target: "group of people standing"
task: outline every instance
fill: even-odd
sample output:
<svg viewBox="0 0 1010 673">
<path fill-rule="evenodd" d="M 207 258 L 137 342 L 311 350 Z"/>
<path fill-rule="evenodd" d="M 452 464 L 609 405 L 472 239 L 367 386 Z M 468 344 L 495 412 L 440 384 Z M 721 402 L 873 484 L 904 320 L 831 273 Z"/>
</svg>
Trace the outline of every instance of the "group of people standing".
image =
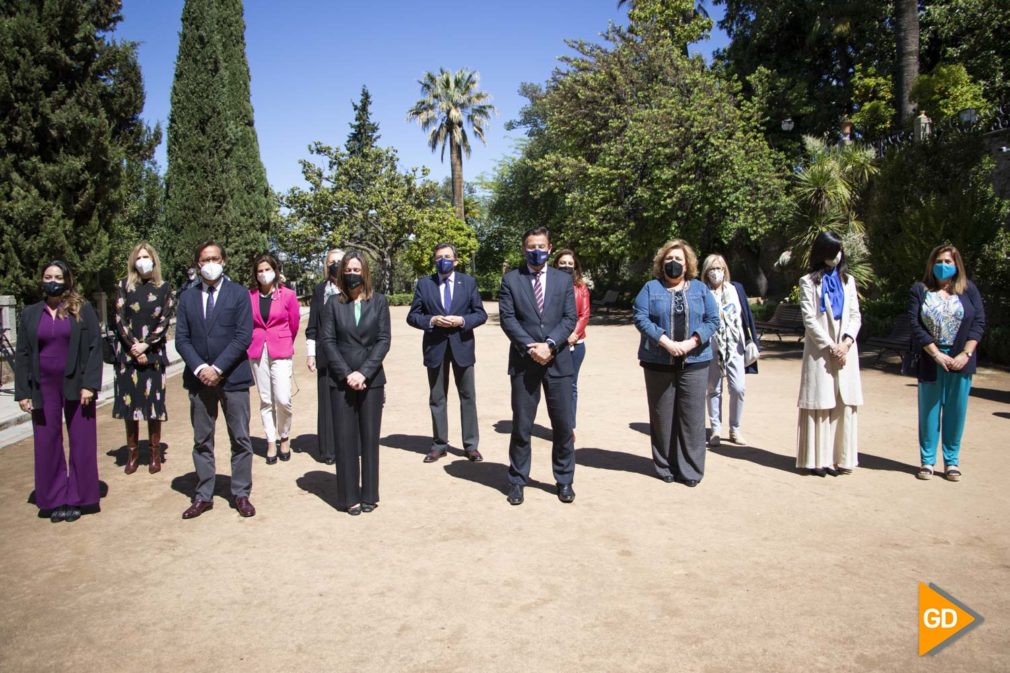
<svg viewBox="0 0 1010 673">
<path fill-rule="evenodd" d="M 166 345 L 171 318 L 176 316 L 175 345 L 185 364 L 183 382 L 189 396 L 197 490 L 182 518 L 192 519 L 212 509 L 215 483 L 214 434 L 218 414 L 223 411 L 231 445 L 231 491 L 238 514 L 253 517 L 249 387 L 256 384 L 268 466 L 290 458 L 292 360 L 300 319 L 299 299 L 282 282 L 279 261 L 266 253 L 255 260 L 249 289 L 224 275 L 227 258 L 223 246 L 208 240 L 196 248 L 195 267 L 200 278 L 175 296 L 162 276 L 157 250 L 144 242 L 130 252 L 126 276 L 117 285 L 114 328 L 115 417 L 125 420 L 127 475 L 138 470 L 140 422 L 148 423 L 151 474 L 161 470 L 161 428 L 166 419 Z M 721 255 L 709 255 L 699 268 L 697 255 L 687 242 L 677 238 L 662 245 L 652 260 L 653 277 L 634 300 L 634 323 L 640 334 L 638 357 L 645 379 L 653 463 L 658 478 L 695 488 L 704 477 L 706 448 L 721 446 L 723 380 L 729 392 L 729 442 L 745 444 L 742 425 L 746 373 L 757 373 L 759 340 L 749 302 Z M 74 521 L 99 502 L 95 401 L 102 377 L 102 329 L 94 309 L 78 293 L 69 266 L 57 260 L 44 265 L 40 282 L 45 299 L 22 310 L 17 345 L 15 395 L 23 410 L 32 413 L 35 441 L 35 503 L 53 521 Z M 521 239 L 525 264 L 503 275 L 499 296 L 500 324 L 510 343 L 508 361 L 512 418 L 507 479 L 508 503 L 520 506 L 530 479 L 531 435 L 541 396 L 545 397 L 552 430 L 552 470 L 560 502 L 574 502 L 576 405 L 589 315 L 589 290 L 574 250 L 554 251 L 547 228 L 533 228 Z M 337 507 L 354 516 L 375 510 L 379 502 L 379 440 L 386 378 L 382 363 L 390 347 L 390 312 L 386 297 L 374 290 L 367 257 L 357 251 L 330 250 L 325 259 L 327 278 L 314 288 L 306 332 L 307 368 L 317 376 L 319 450 L 322 461 L 336 465 Z M 809 253 L 809 272 L 799 280 L 800 304 L 805 331 L 798 406 L 796 466 L 812 475 L 850 474 L 858 463 L 857 409 L 863 403 L 856 341 L 861 323 L 857 289 L 839 236 L 825 231 L 815 239 Z M 960 479 L 959 452 L 977 348 L 985 327 L 984 306 L 956 248 L 945 244 L 931 252 L 923 279 L 911 288 L 908 309 L 913 335 L 906 368 L 918 376 L 920 480 L 932 477 L 940 440 L 946 478 Z M 448 452 L 447 396 L 451 373 L 460 402 L 464 456 L 481 462 L 476 404 L 474 331 L 488 320 L 474 278 L 457 270 L 456 246 L 446 241 L 432 251 L 433 273 L 418 280 L 406 323 L 422 331 L 423 363 L 427 370 L 433 442 L 423 461 L 436 462 Z M 63 457 L 63 420 L 70 438 L 69 464 Z"/>
</svg>

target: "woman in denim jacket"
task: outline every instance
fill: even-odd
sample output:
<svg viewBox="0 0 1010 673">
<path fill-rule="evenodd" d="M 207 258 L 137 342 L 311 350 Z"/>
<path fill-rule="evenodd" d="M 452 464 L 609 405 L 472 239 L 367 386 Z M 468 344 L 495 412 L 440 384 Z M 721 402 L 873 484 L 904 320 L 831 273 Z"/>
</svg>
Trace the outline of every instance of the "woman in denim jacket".
<svg viewBox="0 0 1010 673">
<path fill-rule="evenodd" d="M 696 486 L 703 477 L 706 447 L 705 428 L 705 405 L 709 363 L 713 356 L 709 341 L 720 325 L 718 306 L 705 284 L 696 280 L 698 267 L 696 253 L 686 241 L 678 239 L 664 243 L 652 261 L 654 278 L 645 284 L 636 298 L 634 306 L 635 325 L 642 334 L 638 355 L 644 373 L 649 409 L 652 452 L 657 475 L 666 482 L 678 481 L 690 487 Z"/>
</svg>

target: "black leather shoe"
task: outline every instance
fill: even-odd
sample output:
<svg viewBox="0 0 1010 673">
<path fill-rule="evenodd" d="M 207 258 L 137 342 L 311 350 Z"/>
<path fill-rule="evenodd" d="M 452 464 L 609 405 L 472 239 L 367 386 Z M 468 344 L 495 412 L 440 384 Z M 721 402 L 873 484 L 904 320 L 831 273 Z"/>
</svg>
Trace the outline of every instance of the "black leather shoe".
<svg viewBox="0 0 1010 673">
<path fill-rule="evenodd" d="M 699 484 L 699 480 L 689 479 L 683 481 L 683 484 L 688 487 L 694 488 L 695 487 Z"/>
<path fill-rule="evenodd" d="M 349 515 L 354 516 L 359 516 L 363 510 L 361 504 L 357 504 L 347 508 L 346 511 Z"/>
<path fill-rule="evenodd" d="M 827 477 L 827 472 L 826 468 L 815 468 L 810 472 L 814 475 L 820 477 Z"/>
<path fill-rule="evenodd" d="M 283 452 L 281 451 L 282 441 L 278 440 L 276 444 L 278 452 L 278 456 L 279 460 L 284 461 L 289 461 L 291 457 L 291 451 Z"/>
<path fill-rule="evenodd" d="M 334 465 L 335 463 L 335 458 L 333 457 L 326 457 L 323 462 L 327 465 Z"/>
<path fill-rule="evenodd" d="M 575 493 L 571 484 L 557 484 L 557 490 L 558 499 L 563 503 L 570 503 L 574 501 L 575 497 Z"/>
<path fill-rule="evenodd" d="M 422 462 L 429 463 L 435 462 L 441 458 L 447 455 L 447 449 L 440 449 L 434 448 L 429 451 L 424 458 Z"/>
<path fill-rule="evenodd" d="M 378 507 L 378 503 L 361 503 L 361 511 L 364 513 L 369 513 L 373 511 Z"/>
<path fill-rule="evenodd" d="M 275 456 L 267 456 L 265 460 L 266 464 L 268 465 L 272 465 L 276 464 L 278 460 L 278 455 L 273 455 Z"/>
<path fill-rule="evenodd" d="M 57 523 L 66 520 L 66 509 L 63 505 L 52 510 L 49 517 L 52 523 Z"/>
<path fill-rule="evenodd" d="M 521 505 L 524 501 L 523 486 L 519 484 L 512 484 L 509 491 L 507 500 L 509 504 L 514 506 Z"/>
<path fill-rule="evenodd" d="M 81 510 L 79 506 L 67 506 L 65 509 L 65 521 L 69 522 L 73 522 L 78 520 L 81 516 Z"/>
<path fill-rule="evenodd" d="M 666 475 L 661 477 L 662 480 L 666 483 L 672 483 L 676 480 L 675 479 L 674 475 L 670 474 L 671 475 Z"/>
</svg>

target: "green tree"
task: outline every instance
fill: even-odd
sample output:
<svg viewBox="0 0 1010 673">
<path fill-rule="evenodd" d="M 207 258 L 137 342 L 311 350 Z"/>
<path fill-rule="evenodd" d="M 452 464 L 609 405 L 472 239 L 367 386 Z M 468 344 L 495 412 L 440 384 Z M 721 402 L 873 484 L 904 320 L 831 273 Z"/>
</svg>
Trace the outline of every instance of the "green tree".
<svg viewBox="0 0 1010 673">
<path fill-rule="evenodd" d="M 354 121 L 350 123 L 351 131 L 345 143 L 345 149 L 350 155 L 359 154 L 365 150 L 375 146 L 380 137 L 379 132 L 379 125 L 371 119 L 370 111 L 371 101 L 371 96 L 366 86 L 362 86 L 359 103 L 351 103 L 355 113 Z"/>
<path fill-rule="evenodd" d="M 472 152 L 466 126 L 469 125 L 476 137 L 485 142 L 485 127 L 495 110 L 487 93 L 479 90 L 479 76 L 477 72 L 464 69 L 453 72 L 440 68 L 438 74 L 428 72 L 419 80 L 422 96 L 408 112 L 407 120 L 416 120 L 424 131 L 428 131 L 428 144 L 433 152 L 441 146 L 441 156 L 444 161 L 445 147 L 449 146 L 454 208 L 459 219 L 465 220 L 462 163 L 464 152 L 468 158 Z"/>
<path fill-rule="evenodd" d="M 121 19 L 119 2 L 66 2 L 55 0 L 4 2 L 0 14 L 0 243 L 0 291 L 24 298 L 36 295 L 39 265 L 58 256 L 69 262 L 85 291 L 111 287 L 114 275 L 122 270 L 123 252 L 135 238 L 129 211 L 138 184 L 129 175 L 150 159 L 161 135 L 158 129 L 150 130 L 140 118 L 145 96 L 134 44 L 108 39 Z"/>
<path fill-rule="evenodd" d="M 912 99 L 917 102 L 920 110 L 924 110 L 936 123 L 949 118 L 956 118 L 959 112 L 968 108 L 972 108 L 979 112 L 985 111 L 989 106 L 983 95 L 981 84 L 973 80 L 962 64 L 940 64 L 931 73 L 919 76 L 914 85 L 911 92 Z"/>
<path fill-rule="evenodd" d="M 962 64 L 975 81 L 982 83 L 984 96 L 991 101 L 1010 101 L 1010 42 L 1007 38 L 1010 33 L 1010 9 L 1004 0 L 930 0 L 925 6 L 922 21 L 924 51 L 931 59 L 924 69 L 929 70 L 941 62 Z"/>
<path fill-rule="evenodd" d="M 417 232 L 405 252 L 405 258 L 414 277 L 420 277 L 433 273 L 432 257 L 434 246 L 446 242 L 452 243 L 456 248 L 460 271 L 471 270 L 478 242 L 476 234 L 471 227 L 457 218 L 452 208 L 445 206 L 434 206 L 424 210 Z"/>
<path fill-rule="evenodd" d="M 856 110 L 851 119 L 856 129 L 865 136 L 875 138 L 885 135 L 893 126 L 895 115 L 892 79 L 881 74 L 872 66 L 866 68 L 857 64 L 853 80 L 853 93 Z"/>
<path fill-rule="evenodd" d="M 377 286 L 389 292 L 393 285 L 394 260 L 417 236 L 428 220 L 430 210 L 439 204 L 437 184 L 424 180 L 428 169 L 399 171 L 396 150 L 372 146 L 353 156 L 339 148 L 316 142 L 308 150 L 319 160 L 301 160 L 302 171 L 309 188 L 292 188 L 281 199 L 288 212 L 280 239 L 284 249 L 303 259 L 320 258 L 326 248 L 353 247 L 365 250 L 377 264 Z"/>
<path fill-rule="evenodd" d="M 245 53 L 244 24 L 241 0 L 185 0 L 168 129 L 168 168 L 166 182 L 166 222 L 175 237 L 166 253 L 166 266 L 179 275 L 191 262 L 192 251 L 198 242 L 212 236 L 225 246 L 234 268 L 243 268 L 266 249 L 275 206 L 260 157 L 250 97 L 250 75 Z"/>
</svg>

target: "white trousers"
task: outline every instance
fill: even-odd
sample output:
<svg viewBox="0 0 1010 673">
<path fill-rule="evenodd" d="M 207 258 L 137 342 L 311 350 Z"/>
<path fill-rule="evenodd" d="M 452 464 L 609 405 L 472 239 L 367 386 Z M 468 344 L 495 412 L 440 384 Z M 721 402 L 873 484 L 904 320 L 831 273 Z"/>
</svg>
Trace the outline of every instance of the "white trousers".
<svg viewBox="0 0 1010 673">
<path fill-rule="evenodd" d="M 260 401 L 259 409 L 268 445 L 273 445 L 278 438 L 288 440 L 291 428 L 292 414 L 291 388 L 293 365 L 293 358 L 272 359 L 265 344 L 260 360 L 250 360 Z"/>
<path fill-rule="evenodd" d="M 809 469 L 837 467 L 852 469 L 858 465 L 858 442 L 857 407 L 843 404 L 839 401 L 835 408 L 824 410 L 799 409 L 797 433 L 797 452 L 796 467 Z"/>
<path fill-rule="evenodd" d="M 729 424 L 732 431 L 740 431 L 744 405 L 746 368 L 742 344 L 739 345 L 726 364 L 726 378 L 729 390 Z M 722 421 L 723 377 L 718 354 L 714 354 L 710 364 L 707 390 L 708 402 L 708 411 L 712 435 L 717 435 L 721 432 Z"/>
</svg>

